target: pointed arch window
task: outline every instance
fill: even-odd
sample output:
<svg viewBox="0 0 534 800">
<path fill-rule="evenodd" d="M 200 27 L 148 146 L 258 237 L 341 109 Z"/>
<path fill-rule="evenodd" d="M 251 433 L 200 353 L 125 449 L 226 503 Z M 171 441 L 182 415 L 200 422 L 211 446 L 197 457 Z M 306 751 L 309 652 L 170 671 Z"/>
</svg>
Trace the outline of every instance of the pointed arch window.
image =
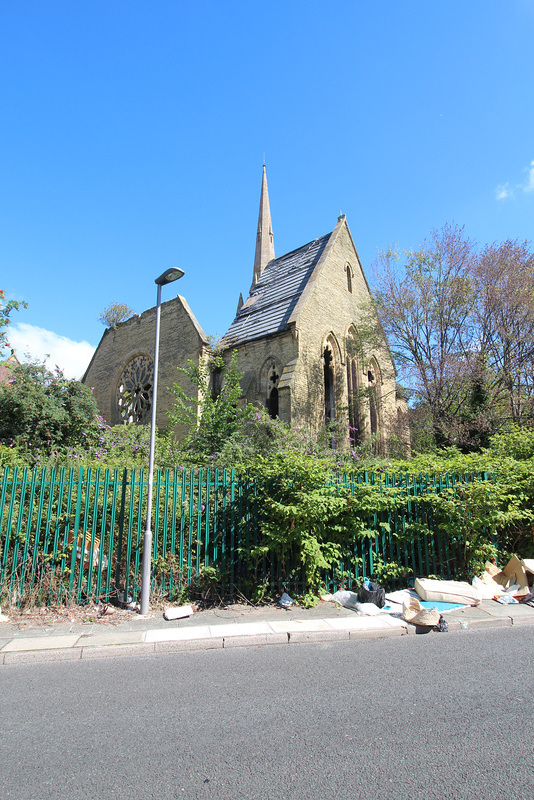
<svg viewBox="0 0 534 800">
<path fill-rule="evenodd" d="M 278 389 L 281 373 L 281 369 L 274 358 L 269 358 L 264 364 L 261 372 L 260 379 L 261 390 L 264 397 L 265 405 L 270 417 L 274 419 L 279 416 L 279 394 Z"/>
<path fill-rule="evenodd" d="M 324 393 L 325 425 L 327 425 L 335 419 L 335 385 L 334 358 L 332 348 L 328 345 L 324 348 L 323 355 Z"/>
<path fill-rule="evenodd" d="M 352 270 L 351 265 L 347 263 L 345 268 L 346 272 L 347 284 L 347 288 L 349 293 L 352 293 L 353 290 L 352 285 Z"/>
<path fill-rule="evenodd" d="M 346 361 L 347 381 L 349 429 L 348 434 L 350 447 L 357 445 L 361 441 L 360 426 L 360 415 L 358 369 L 356 354 L 356 332 L 354 328 L 350 328 L 347 340 L 347 352 Z"/>
<path fill-rule="evenodd" d="M 375 437 L 374 447 L 377 454 L 379 453 L 380 449 L 381 419 L 381 382 L 382 384 L 380 369 L 376 359 L 373 358 L 368 366 L 367 377 L 369 404 L 369 428 L 371 435 Z"/>
</svg>

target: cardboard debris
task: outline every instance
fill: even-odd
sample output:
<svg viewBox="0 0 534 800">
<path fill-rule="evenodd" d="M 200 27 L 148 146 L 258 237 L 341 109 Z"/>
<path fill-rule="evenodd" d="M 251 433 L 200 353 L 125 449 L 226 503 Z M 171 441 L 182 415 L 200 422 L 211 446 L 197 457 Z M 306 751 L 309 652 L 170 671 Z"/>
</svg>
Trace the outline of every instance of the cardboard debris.
<svg viewBox="0 0 534 800">
<path fill-rule="evenodd" d="M 423 607 L 417 598 L 411 597 L 403 603 L 403 619 L 411 624 L 429 627 L 433 627 L 439 623 L 440 618 L 440 614 L 437 608 L 430 609 Z"/>
<path fill-rule="evenodd" d="M 479 579 L 487 589 L 487 593 L 482 590 L 485 597 L 494 597 L 501 596 L 513 587 L 518 586 L 513 590 L 513 595 L 518 597 L 526 595 L 530 593 L 528 574 L 531 574 L 531 582 L 534 578 L 534 559 L 522 560 L 513 555 L 506 566 L 501 570 L 494 564 L 490 562 L 486 563 L 484 572 Z"/>
</svg>

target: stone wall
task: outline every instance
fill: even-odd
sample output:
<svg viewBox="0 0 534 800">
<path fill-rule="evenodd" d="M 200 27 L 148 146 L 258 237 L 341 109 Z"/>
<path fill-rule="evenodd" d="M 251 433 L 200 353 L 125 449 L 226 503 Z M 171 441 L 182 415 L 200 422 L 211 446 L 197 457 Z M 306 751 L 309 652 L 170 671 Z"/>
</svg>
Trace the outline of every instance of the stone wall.
<svg viewBox="0 0 534 800">
<path fill-rule="evenodd" d="M 292 399 L 293 421 L 298 424 L 308 424 L 316 434 L 324 424 L 324 389 L 323 354 L 325 346 L 330 345 L 334 356 L 336 418 L 348 426 L 347 338 L 352 325 L 357 331 L 369 323 L 368 308 L 369 290 L 346 222 L 342 216 L 324 253 L 308 292 L 302 299 L 296 322 L 300 354 L 294 380 L 294 394 Z M 379 428 L 383 447 L 384 434 L 396 421 L 395 371 L 387 345 L 376 320 L 376 328 L 357 360 L 360 415 L 360 428 L 363 438 L 369 438 L 370 432 L 369 400 L 367 394 L 369 365 L 373 361 L 379 368 L 376 378 L 379 410 Z M 352 292 L 348 289 L 347 264 L 350 268 Z"/>
<path fill-rule="evenodd" d="M 114 329 L 107 329 L 83 378 L 83 382 L 94 388 L 94 394 L 100 413 L 110 425 L 120 424 L 121 420 L 117 403 L 117 394 L 123 370 L 136 356 L 144 356 L 153 361 L 154 353 L 156 311 L 154 307 L 120 324 Z M 190 396 L 196 396 L 197 390 L 176 366 L 186 366 L 189 358 L 197 364 L 204 355 L 207 344 L 207 340 L 183 297 L 178 297 L 161 304 L 159 365 L 157 411 L 157 424 L 161 429 L 168 426 L 168 418 L 165 412 L 172 406 L 173 396 L 167 389 L 176 381 Z"/>
<path fill-rule="evenodd" d="M 365 313 L 361 303 L 369 298 L 369 290 L 344 216 L 339 222 L 306 289 L 298 303 L 287 332 L 237 346 L 239 370 L 244 373 L 242 384 L 245 400 L 265 405 L 266 393 L 262 381 L 262 366 L 270 358 L 274 358 L 281 371 L 279 390 L 279 415 L 282 420 L 307 429 L 315 435 L 325 426 L 324 381 L 324 349 L 329 344 L 334 355 L 335 417 L 348 429 L 347 338 L 350 328 L 361 328 Z M 376 324 L 373 340 L 367 343 L 364 356 L 358 359 L 360 430 L 363 439 L 370 437 L 370 411 L 368 393 L 368 369 L 373 364 L 378 402 L 379 434 L 380 447 L 383 451 L 386 431 L 396 424 L 397 417 L 394 368 L 387 345 Z M 348 288 L 346 265 L 350 267 L 352 293 Z"/>
</svg>

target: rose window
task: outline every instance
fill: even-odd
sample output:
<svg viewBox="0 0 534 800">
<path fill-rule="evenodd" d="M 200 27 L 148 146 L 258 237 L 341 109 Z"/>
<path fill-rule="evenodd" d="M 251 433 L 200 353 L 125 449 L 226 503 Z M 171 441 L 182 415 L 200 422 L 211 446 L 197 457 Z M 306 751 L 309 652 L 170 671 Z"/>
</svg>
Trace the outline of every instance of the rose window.
<svg viewBox="0 0 534 800">
<path fill-rule="evenodd" d="M 146 423 L 150 421 L 151 414 L 154 373 L 154 367 L 153 360 L 147 356 L 136 356 L 124 369 L 120 381 L 117 394 L 117 403 L 119 415 L 122 422 L 127 424 L 134 423 Z"/>
</svg>

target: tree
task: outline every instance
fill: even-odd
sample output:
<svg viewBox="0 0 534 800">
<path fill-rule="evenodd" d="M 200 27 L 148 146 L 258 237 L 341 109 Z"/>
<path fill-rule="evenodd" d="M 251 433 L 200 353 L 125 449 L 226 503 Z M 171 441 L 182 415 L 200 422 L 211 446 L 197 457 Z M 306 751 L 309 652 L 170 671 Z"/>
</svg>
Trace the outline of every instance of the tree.
<svg viewBox="0 0 534 800">
<path fill-rule="evenodd" d="M 392 348 L 398 366 L 411 389 L 419 415 L 426 407 L 431 417 L 435 440 L 438 446 L 455 444 L 467 451 L 488 445 L 490 437 L 505 424 L 531 424 L 534 419 L 534 256 L 527 242 L 507 241 L 477 249 L 460 228 L 448 225 L 432 234 L 431 242 L 424 242 L 420 249 L 399 255 L 390 251 L 381 255 L 377 263 L 381 273 L 374 301 Z"/>
<path fill-rule="evenodd" d="M 120 323 L 128 319 L 134 315 L 135 311 L 125 304 L 117 303 L 112 303 L 100 314 L 100 320 L 106 327 L 114 329 Z"/>
<path fill-rule="evenodd" d="M 50 372 L 43 364 L 37 363 L 15 364 L 11 370 L 13 377 L 9 383 L 0 385 L 0 443 L 6 446 L 15 445 L 31 454 L 41 451 L 47 453 L 80 445 L 93 444 L 99 433 L 96 404 L 89 388 L 78 381 L 66 379 L 57 366 L 55 372 Z"/>
<path fill-rule="evenodd" d="M 468 403 L 471 388 L 465 378 L 467 366 L 473 361 L 472 343 L 473 339 L 472 313 L 475 300 L 472 277 L 472 264 L 474 257 L 474 245 L 459 226 L 447 225 L 440 230 L 433 231 L 429 241 L 425 241 L 418 250 L 400 253 L 391 250 L 380 254 L 377 264 L 379 271 L 378 288 L 374 296 L 374 303 L 402 378 L 411 389 L 416 399 L 425 403 L 429 407 L 435 439 L 438 445 L 450 444 L 457 434 L 452 423 Z"/>
<path fill-rule="evenodd" d="M 17 310 L 21 306 L 27 309 L 27 304 L 24 302 L 20 302 L 13 300 L 5 301 L 5 292 L 0 289 L 0 353 L 4 347 L 10 347 L 10 343 L 6 339 L 7 334 L 5 328 L 10 324 L 10 315 L 13 310 Z"/>
<path fill-rule="evenodd" d="M 527 242 L 521 242 L 508 240 L 500 244 L 492 244 L 484 248 L 474 266 L 474 280 L 477 303 L 475 307 L 475 316 L 480 364 L 484 365 L 493 404 L 500 404 L 501 414 L 519 426 L 534 418 L 534 257 Z"/>
</svg>

